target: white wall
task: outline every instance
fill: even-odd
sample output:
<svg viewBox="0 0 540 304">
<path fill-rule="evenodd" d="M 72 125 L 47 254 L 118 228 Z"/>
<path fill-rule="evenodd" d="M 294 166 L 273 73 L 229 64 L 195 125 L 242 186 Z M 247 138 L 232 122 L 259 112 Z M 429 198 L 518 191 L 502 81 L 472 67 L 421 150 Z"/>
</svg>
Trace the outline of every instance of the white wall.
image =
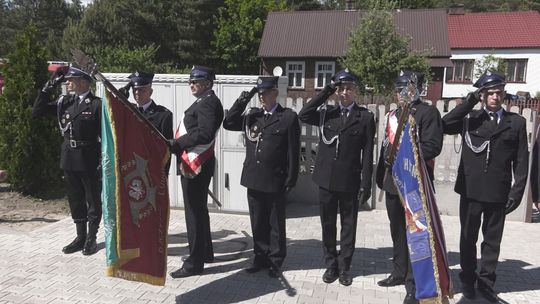
<svg viewBox="0 0 540 304">
<path fill-rule="evenodd" d="M 536 92 L 540 91 L 540 49 L 479 49 L 475 50 L 452 50 L 452 60 L 469 59 L 474 59 L 476 63 L 481 60 L 486 55 L 492 54 L 496 57 L 507 59 L 528 59 L 526 77 L 526 83 L 510 83 L 506 85 L 506 91 L 509 93 L 514 94 L 518 91 L 529 91 L 532 97 L 536 97 Z M 458 98 L 466 96 L 468 92 L 474 91 L 476 89 L 470 84 L 457 84 L 447 83 L 444 80 L 443 85 L 443 98 Z M 444 79 L 446 79 L 446 68 L 445 71 Z M 474 77 L 473 83 L 477 80 Z"/>
</svg>

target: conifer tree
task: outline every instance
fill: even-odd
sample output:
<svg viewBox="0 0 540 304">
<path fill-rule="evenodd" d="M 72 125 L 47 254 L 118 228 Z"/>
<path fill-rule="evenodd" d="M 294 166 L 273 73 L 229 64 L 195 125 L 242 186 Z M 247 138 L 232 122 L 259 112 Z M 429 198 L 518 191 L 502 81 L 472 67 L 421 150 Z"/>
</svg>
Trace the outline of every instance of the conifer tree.
<svg viewBox="0 0 540 304">
<path fill-rule="evenodd" d="M 8 180 L 14 190 L 39 197 L 49 195 L 61 189 L 61 172 L 59 168 L 59 156 L 60 138 L 54 117 L 40 118 L 36 119 L 32 118 L 32 106 L 38 91 L 47 79 L 47 72 L 46 51 L 39 43 L 39 34 L 37 28 L 31 23 L 16 37 L 12 53 L 8 54 L 8 63 L 2 71 L 5 78 L 5 87 L 0 99 L 0 168 L 8 170 Z"/>
</svg>

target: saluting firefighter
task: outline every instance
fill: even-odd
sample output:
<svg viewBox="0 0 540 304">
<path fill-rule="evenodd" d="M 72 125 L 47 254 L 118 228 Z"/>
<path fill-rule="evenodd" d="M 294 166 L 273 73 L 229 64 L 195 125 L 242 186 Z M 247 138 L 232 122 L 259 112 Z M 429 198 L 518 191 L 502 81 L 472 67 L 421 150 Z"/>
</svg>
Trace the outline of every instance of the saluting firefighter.
<svg viewBox="0 0 540 304">
<path fill-rule="evenodd" d="M 277 103 L 279 77 L 259 77 L 257 85 L 251 92 L 244 91 L 229 110 L 223 124 L 224 128 L 228 130 L 244 132 L 246 149 L 246 157 L 244 162 L 241 180 L 241 184 L 247 188 L 247 193 L 254 247 L 253 251 L 255 255 L 251 266 L 245 269 L 249 273 L 253 273 L 269 267 L 268 275 L 272 277 L 278 277 L 281 266 L 286 255 L 286 193 L 295 185 L 299 169 L 300 129 L 297 114 L 289 108 L 285 108 Z M 250 108 L 245 112 L 246 107 L 255 93 L 256 88 L 262 108 Z"/>
<path fill-rule="evenodd" d="M 177 174 L 181 176 L 189 250 L 189 256 L 185 258 L 182 267 L 169 274 L 174 278 L 188 277 L 202 273 L 204 268 L 204 264 L 214 261 L 214 255 L 211 236 L 209 215 L 207 206 L 208 200 L 208 188 L 214 172 L 215 164 L 214 145 L 216 136 L 224 116 L 223 109 L 221 102 L 212 89 L 215 78 L 213 70 L 207 67 L 194 66 L 191 71 L 189 81 L 192 94 L 196 99 L 190 107 L 186 110 L 175 135 L 175 139 L 169 140 L 170 152 L 177 154 Z"/>
<path fill-rule="evenodd" d="M 317 156 L 312 180 L 319 186 L 320 213 L 322 232 L 323 248 L 326 270 L 322 278 L 324 282 L 331 283 L 338 279 L 341 284 L 347 286 L 351 284 L 353 280 L 349 272 L 355 247 L 358 210 L 359 204 L 367 201 L 371 195 L 371 178 L 373 166 L 373 150 L 375 126 L 373 113 L 355 103 L 360 85 L 358 77 L 353 74 L 346 69 L 335 74 L 332 78 L 332 82 L 325 87 L 318 95 L 305 105 L 299 114 L 299 119 L 308 124 L 319 126 L 320 140 L 318 146 Z M 338 207 L 341 221 L 341 230 L 340 251 L 336 247 L 336 229 Z M 324 104 L 327 100 L 336 91 L 339 98 L 339 105 L 333 106 Z"/>
<path fill-rule="evenodd" d="M 419 96 L 424 82 L 424 75 L 420 73 L 411 71 L 401 71 L 395 82 L 395 92 L 399 107 L 387 114 L 387 120 L 385 136 L 381 148 L 380 156 L 377 164 L 376 181 L 379 188 L 385 191 L 387 213 L 390 223 L 390 229 L 393 246 L 393 268 L 390 276 L 376 283 L 380 286 L 387 287 L 405 284 L 406 294 L 403 303 L 408 304 L 418 303 L 415 297 L 416 289 L 411 267 L 407 243 L 405 211 L 392 178 L 392 172 L 385 162 L 391 149 L 392 142 L 397 128 L 399 118 L 404 106 L 409 106 L 409 112 L 413 117 L 417 126 L 419 145 L 431 182 L 434 178 L 434 158 L 441 153 L 443 141 L 443 130 L 441 117 L 439 111 L 434 107 L 423 102 Z M 411 104 L 405 104 L 406 100 L 410 100 Z M 411 93 L 408 85 L 412 86 Z"/>
<path fill-rule="evenodd" d="M 61 134 L 64 138 L 61 149 L 60 167 L 64 170 L 65 179 L 71 216 L 76 225 L 77 237 L 61 250 L 66 254 L 82 250 L 83 255 L 91 255 L 97 251 L 96 236 L 102 216 L 100 169 L 99 171 L 101 150 L 100 145 L 101 99 L 90 92 L 92 77 L 87 73 L 72 66 L 65 75 L 60 71 L 55 72 L 39 94 L 33 106 L 33 117 L 49 114 L 57 116 Z M 53 98 L 54 90 L 65 80 L 69 94 L 60 96 L 55 102 Z"/>
<path fill-rule="evenodd" d="M 523 196 L 528 172 L 528 151 L 525 119 L 518 114 L 505 111 L 501 106 L 505 96 L 505 76 L 496 72 L 486 71 L 473 86 L 478 88 L 474 93 L 469 93 L 462 103 L 443 117 L 444 134 L 461 134 L 463 139 L 463 148 L 455 187 L 455 191 L 461 195 L 460 204 L 460 221 L 461 225 L 460 244 L 460 259 L 461 271 L 459 275 L 462 285 L 462 291 L 465 298 L 471 299 L 475 298 L 475 283 L 479 284 L 478 289 L 488 301 L 496 303 L 500 300 L 493 288 L 496 280 L 496 270 L 506 215 L 517 208 Z M 476 243 L 481 225 L 483 236 L 479 272 L 477 272 Z M 473 110 L 474 106 L 481 101 L 483 107 L 479 110 Z M 512 174 L 515 180 L 512 186 Z"/>
<path fill-rule="evenodd" d="M 151 97 L 153 92 L 152 83 L 154 77 L 154 73 L 138 72 L 138 71 L 128 76 L 130 82 L 118 90 L 128 98 L 129 98 L 129 90 L 131 87 L 139 112 L 167 139 L 173 139 L 173 122 L 172 124 L 173 117 L 172 112 L 162 105 L 157 105 Z M 168 163 L 165 169 L 168 174 L 170 163 Z"/>
</svg>

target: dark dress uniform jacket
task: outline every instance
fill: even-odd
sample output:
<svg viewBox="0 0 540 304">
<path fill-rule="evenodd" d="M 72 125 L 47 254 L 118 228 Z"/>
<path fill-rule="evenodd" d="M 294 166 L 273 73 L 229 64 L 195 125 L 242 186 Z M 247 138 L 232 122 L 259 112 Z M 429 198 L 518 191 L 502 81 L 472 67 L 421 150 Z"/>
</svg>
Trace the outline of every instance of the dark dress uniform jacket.
<svg viewBox="0 0 540 304">
<path fill-rule="evenodd" d="M 486 173 L 486 157 L 487 149 L 480 153 L 474 153 L 463 141 L 462 152 L 455 188 L 456 192 L 470 199 L 482 202 L 506 203 L 509 197 L 519 202 L 523 195 L 526 183 L 528 170 L 528 151 L 525 119 L 518 114 L 503 111 L 503 116 L 495 130 L 491 124 L 489 116 L 485 110 L 473 110 L 474 104 L 467 99 L 463 103 L 443 117 L 444 130 L 445 134 L 464 134 L 466 116 L 470 111 L 469 124 L 469 132 L 472 143 L 476 146 L 487 140 L 491 140 L 491 149 Z M 514 175 L 514 184 L 512 187 L 512 171 Z"/>
<path fill-rule="evenodd" d="M 439 155 L 442 149 L 443 139 L 443 128 L 440 113 L 436 108 L 425 103 L 420 100 L 416 100 L 412 106 L 410 113 L 414 118 L 417 125 L 417 129 L 419 133 L 419 143 L 424 161 L 432 160 Z M 386 147 L 382 145 L 377 166 L 376 181 L 378 187 L 393 194 L 397 194 L 397 190 L 391 178 L 384 179 L 387 169 L 384 164 L 384 161 L 391 147 L 390 145 L 386 146 Z M 434 178 L 434 169 L 430 166 L 426 166 L 431 182 Z"/>
<path fill-rule="evenodd" d="M 246 138 L 244 121 L 253 136 L 260 135 L 258 144 L 245 138 L 246 150 L 246 155 L 240 184 L 248 188 L 264 192 L 283 192 L 285 188 L 294 186 L 298 175 L 300 142 L 299 144 L 300 129 L 297 114 L 289 108 L 284 108 L 278 104 L 273 114 L 265 121 L 264 112 L 261 108 L 251 108 L 249 114 L 243 118 L 242 114 L 246 105 L 242 101 L 237 101 L 228 112 L 223 124 L 225 129 L 235 131 L 243 131 Z"/>
<path fill-rule="evenodd" d="M 212 90 L 205 93 L 184 112 L 183 122 L 186 129 L 187 134 L 182 134 L 175 144 L 179 145 L 180 149 L 182 150 L 203 144 L 208 144 L 214 139 L 223 119 L 223 108 L 221 102 Z M 177 162 L 180 163 L 180 158 L 177 158 Z"/>
<path fill-rule="evenodd" d="M 142 113 L 143 116 L 148 119 L 149 122 L 158 129 L 163 136 L 167 139 L 173 139 L 173 125 L 172 121 L 173 117 L 172 112 L 165 107 L 157 104 L 152 100 L 150 106 L 144 111 Z"/>
<path fill-rule="evenodd" d="M 61 155 L 60 166 L 63 170 L 72 171 L 95 171 L 100 163 L 101 149 L 100 150 L 101 122 L 101 99 L 89 92 L 83 101 L 77 105 L 75 101 L 78 96 L 74 95 L 65 95 L 60 97 L 56 103 L 50 103 L 51 94 L 41 91 L 34 104 L 33 111 L 33 116 L 40 116 L 46 114 L 57 114 L 59 121 L 63 128 L 70 120 L 72 123 L 72 137 L 68 128 L 64 134 L 64 140 L 61 147 Z M 73 143 L 69 140 L 74 140 L 82 146 L 72 147 Z"/>
<path fill-rule="evenodd" d="M 318 146 L 317 156 L 313 176 L 313 180 L 317 185 L 330 191 L 349 192 L 356 192 L 360 188 L 371 189 L 371 181 L 373 165 L 373 141 L 375 129 L 374 116 L 370 111 L 354 104 L 345 123 L 343 123 L 339 106 L 327 106 L 324 122 L 324 132 L 327 139 L 339 135 L 339 150 L 336 158 L 336 141 L 330 145 L 326 145 L 321 139 Z M 303 107 L 299 114 L 299 119 L 306 124 L 320 126 L 320 113 L 317 109 L 328 99 L 332 92 L 325 89 Z"/>
</svg>

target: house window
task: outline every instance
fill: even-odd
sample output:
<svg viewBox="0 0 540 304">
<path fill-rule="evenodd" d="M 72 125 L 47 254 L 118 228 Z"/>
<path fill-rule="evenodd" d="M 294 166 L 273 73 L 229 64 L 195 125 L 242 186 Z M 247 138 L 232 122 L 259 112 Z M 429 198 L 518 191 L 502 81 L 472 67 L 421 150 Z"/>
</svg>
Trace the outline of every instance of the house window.
<svg viewBox="0 0 540 304">
<path fill-rule="evenodd" d="M 288 86 L 291 88 L 304 88 L 305 65 L 305 63 L 303 62 L 287 62 L 287 66 Z"/>
<path fill-rule="evenodd" d="M 474 60 L 470 59 L 465 60 L 452 60 L 454 67 L 450 67 L 446 68 L 446 82 L 470 83 L 472 83 L 473 72 L 474 64 Z"/>
<path fill-rule="evenodd" d="M 316 62 L 315 67 L 316 80 L 315 84 L 315 88 L 324 88 L 325 85 L 330 83 L 331 78 L 334 73 L 335 69 L 335 65 L 334 62 Z"/>
<path fill-rule="evenodd" d="M 508 82 L 524 82 L 526 81 L 525 74 L 526 76 L 527 64 L 527 59 L 507 59 L 506 61 L 507 65 L 507 69 L 506 73 Z"/>
</svg>

